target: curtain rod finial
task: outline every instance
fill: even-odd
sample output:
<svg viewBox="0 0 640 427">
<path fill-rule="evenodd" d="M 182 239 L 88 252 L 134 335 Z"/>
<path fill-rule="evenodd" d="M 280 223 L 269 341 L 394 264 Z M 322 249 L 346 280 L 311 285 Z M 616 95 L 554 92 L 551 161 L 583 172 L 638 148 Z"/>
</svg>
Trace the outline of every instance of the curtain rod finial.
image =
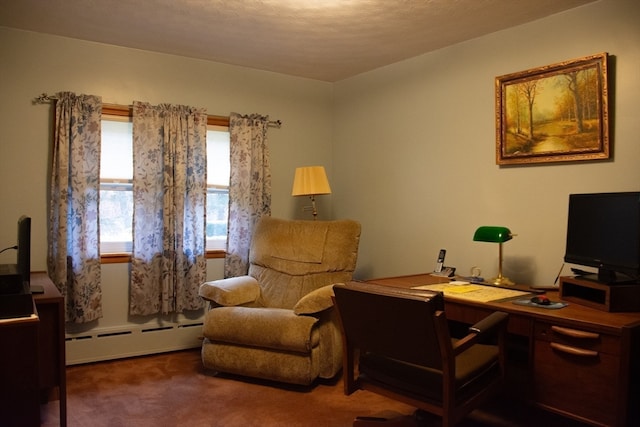
<svg viewBox="0 0 640 427">
<path fill-rule="evenodd" d="M 53 97 L 55 96 L 51 96 L 46 93 L 42 93 L 42 94 L 33 99 L 33 104 L 39 104 L 48 103 L 57 98 Z"/>
</svg>

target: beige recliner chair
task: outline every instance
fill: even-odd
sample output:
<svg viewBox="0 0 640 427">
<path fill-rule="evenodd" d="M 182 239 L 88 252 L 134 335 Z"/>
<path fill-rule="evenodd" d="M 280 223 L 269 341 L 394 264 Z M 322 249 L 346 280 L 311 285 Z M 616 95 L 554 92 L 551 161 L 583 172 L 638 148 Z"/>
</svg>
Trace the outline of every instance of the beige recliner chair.
<svg viewBox="0 0 640 427">
<path fill-rule="evenodd" d="M 200 286 L 200 296 L 210 302 L 210 309 L 205 316 L 203 331 L 202 359 L 205 367 L 216 371 L 309 386 L 316 378 L 333 378 L 342 368 L 342 340 L 338 318 L 332 300 L 334 283 L 351 281 L 356 264 L 360 233 L 360 224 L 351 220 L 321 221 L 296 221 L 262 217 L 254 230 L 250 251 L 249 275 L 207 282 Z"/>
</svg>

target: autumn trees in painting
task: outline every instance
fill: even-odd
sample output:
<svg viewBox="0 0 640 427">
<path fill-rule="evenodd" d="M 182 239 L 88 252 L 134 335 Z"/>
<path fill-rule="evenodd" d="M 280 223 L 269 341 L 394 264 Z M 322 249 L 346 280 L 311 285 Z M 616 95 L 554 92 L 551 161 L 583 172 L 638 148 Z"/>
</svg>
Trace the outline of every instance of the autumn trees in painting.
<svg viewBox="0 0 640 427">
<path fill-rule="evenodd" d="M 497 138 L 497 164 L 541 162 L 601 158 L 608 157 L 608 147 L 606 111 L 606 53 L 581 59 L 496 78 Z"/>
</svg>

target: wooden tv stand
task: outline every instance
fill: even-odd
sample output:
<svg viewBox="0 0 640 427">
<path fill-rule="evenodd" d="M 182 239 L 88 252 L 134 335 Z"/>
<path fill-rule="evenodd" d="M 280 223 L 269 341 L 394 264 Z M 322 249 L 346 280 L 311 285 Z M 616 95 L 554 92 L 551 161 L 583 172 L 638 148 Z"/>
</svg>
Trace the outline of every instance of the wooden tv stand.
<svg viewBox="0 0 640 427">
<path fill-rule="evenodd" d="M 560 277 L 560 297 L 564 300 L 591 307 L 600 310 L 611 312 L 640 311 L 640 284 L 627 284 L 623 283 L 617 284 L 605 284 L 600 282 L 579 277 Z"/>
<path fill-rule="evenodd" d="M 515 379 L 516 388 L 511 395 L 519 396 L 541 408 L 595 426 L 623 426 L 640 425 L 640 410 L 637 404 L 640 394 L 640 312 L 613 313 L 569 301 L 569 305 L 560 309 L 548 309 L 532 306 L 517 305 L 510 301 L 476 302 L 459 298 L 445 297 L 445 311 L 448 319 L 466 324 L 472 324 L 494 311 L 499 310 L 509 313 L 508 330 L 508 342 L 524 347 L 524 361 L 510 359 L 510 364 L 516 364 L 524 370 L 524 379 Z M 426 274 L 413 275 L 370 280 L 369 282 L 391 286 L 411 287 L 445 282 L 447 280 Z M 558 291 L 548 291 L 547 296 L 553 301 L 562 300 Z M 527 286 L 514 286 L 513 289 L 528 290 Z M 519 369 L 508 369 L 513 372 Z"/>
<path fill-rule="evenodd" d="M 0 410 L 0 426 L 40 426 L 40 405 L 50 400 L 59 399 L 59 426 L 63 427 L 67 425 L 66 378 L 64 304 L 62 296 L 46 273 L 41 273 L 31 273 L 30 281 L 32 286 L 39 286 L 45 289 L 43 293 L 32 294 L 34 313 L 30 318 L 6 319 L 0 323 L 0 340 L 4 349 L 0 354 Z"/>
</svg>

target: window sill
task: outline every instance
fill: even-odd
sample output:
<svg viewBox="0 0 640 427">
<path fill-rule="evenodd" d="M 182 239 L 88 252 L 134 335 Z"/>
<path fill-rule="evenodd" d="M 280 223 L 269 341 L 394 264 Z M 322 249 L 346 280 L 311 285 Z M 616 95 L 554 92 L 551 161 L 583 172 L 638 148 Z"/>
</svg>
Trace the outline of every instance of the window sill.
<svg viewBox="0 0 640 427">
<path fill-rule="evenodd" d="M 127 263 L 131 262 L 131 253 L 125 253 L 107 253 L 101 255 L 101 264 Z M 210 250 L 206 252 L 206 259 L 217 259 L 224 258 L 227 253 L 223 250 Z"/>
</svg>

